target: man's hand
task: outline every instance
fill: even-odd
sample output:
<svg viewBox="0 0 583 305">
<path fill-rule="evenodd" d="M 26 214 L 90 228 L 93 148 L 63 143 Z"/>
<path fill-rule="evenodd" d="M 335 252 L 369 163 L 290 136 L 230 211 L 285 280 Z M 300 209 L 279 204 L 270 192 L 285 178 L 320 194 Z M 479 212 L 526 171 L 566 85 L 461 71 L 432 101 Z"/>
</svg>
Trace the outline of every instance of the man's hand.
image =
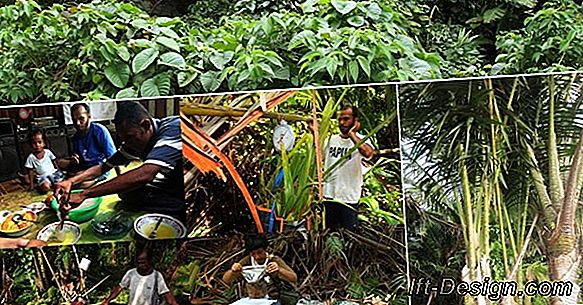
<svg viewBox="0 0 583 305">
<path fill-rule="evenodd" d="M 100 304 L 103 305 L 109 305 L 109 300 L 105 300 Z"/>
<path fill-rule="evenodd" d="M 275 262 L 269 262 L 266 269 L 268 273 L 272 274 L 274 273 L 278 273 L 279 271 L 279 265 Z"/>
<path fill-rule="evenodd" d="M 231 268 L 231 271 L 235 273 L 241 273 L 243 270 L 243 268 L 241 264 L 239 263 L 234 263 Z"/>
<path fill-rule="evenodd" d="M 58 197 L 56 198 L 60 198 L 57 196 L 68 196 L 70 192 L 72 187 L 72 182 L 68 179 L 66 179 L 62 181 L 56 184 L 55 183 L 54 194 Z"/>
<path fill-rule="evenodd" d="M 83 193 L 85 192 L 82 192 L 78 193 L 70 193 L 68 197 L 69 197 L 68 200 L 60 200 L 59 203 L 59 209 L 63 218 L 67 219 L 67 216 L 71 210 L 79 206 L 88 197 Z"/>
<path fill-rule="evenodd" d="M 80 163 L 80 156 L 76 154 L 73 154 L 70 160 L 71 160 L 71 163 L 75 165 L 79 165 Z"/>
<path fill-rule="evenodd" d="M 358 119 L 355 119 L 353 127 L 349 130 L 348 134 L 350 135 L 352 134 L 356 134 L 356 133 L 360 128 L 360 123 Z"/>
<path fill-rule="evenodd" d="M 71 193 L 70 196 L 68 204 L 74 208 L 78 207 L 83 201 L 87 199 L 87 197 L 85 194 L 85 192 L 81 192 L 77 193 Z"/>
<path fill-rule="evenodd" d="M 71 210 L 79 206 L 83 201 L 87 199 L 87 196 L 83 193 L 85 192 L 81 192 L 77 193 L 71 193 L 68 201 L 60 202 L 60 209 L 63 214 L 63 215 L 67 215 L 70 211 Z"/>
</svg>

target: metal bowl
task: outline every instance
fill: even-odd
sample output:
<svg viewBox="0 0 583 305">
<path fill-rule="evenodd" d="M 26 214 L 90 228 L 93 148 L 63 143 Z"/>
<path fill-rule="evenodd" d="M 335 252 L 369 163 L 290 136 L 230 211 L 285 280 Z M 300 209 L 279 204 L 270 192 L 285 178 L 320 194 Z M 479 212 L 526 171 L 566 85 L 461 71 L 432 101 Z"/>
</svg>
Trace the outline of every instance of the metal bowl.
<svg viewBox="0 0 583 305">
<path fill-rule="evenodd" d="M 161 239 L 176 239 L 183 238 L 186 233 L 186 228 L 180 221 L 170 216 L 162 214 L 146 214 L 141 216 L 134 221 L 134 229 L 139 235 L 148 240 Z M 157 230 L 155 238 L 150 237 L 151 233 L 155 228 L 159 220 L 161 221 L 158 229 Z"/>
<path fill-rule="evenodd" d="M 95 216 L 91 222 L 91 226 L 94 232 L 101 236 L 109 238 L 118 239 L 127 234 L 131 230 L 133 225 L 133 221 L 128 214 L 122 211 L 110 211 L 110 212 L 98 214 Z"/>
<path fill-rule="evenodd" d="M 49 245 L 63 245 L 76 244 L 79 240 L 81 236 L 81 229 L 79 225 L 73 222 L 69 221 L 65 221 L 63 227 L 62 232 L 64 233 L 59 233 L 58 228 L 61 222 L 55 222 L 48 225 L 43 228 L 39 231 L 37 235 L 37 239 L 43 240 Z M 59 240 L 59 234 L 64 234 L 65 240 Z M 70 237 L 70 240 L 66 240 L 66 239 Z M 66 235 L 71 234 L 68 236 Z"/>
</svg>

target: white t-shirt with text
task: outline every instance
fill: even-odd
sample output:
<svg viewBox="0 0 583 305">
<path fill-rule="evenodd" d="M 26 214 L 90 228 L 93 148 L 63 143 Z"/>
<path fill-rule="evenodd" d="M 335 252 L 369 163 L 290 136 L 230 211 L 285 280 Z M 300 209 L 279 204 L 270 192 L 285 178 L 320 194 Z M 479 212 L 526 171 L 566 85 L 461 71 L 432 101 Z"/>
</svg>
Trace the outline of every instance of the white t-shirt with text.
<svg viewBox="0 0 583 305">
<path fill-rule="evenodd" d="M 56 157 L 49 149 L 44 149 L 44 155 L 42 159 L 38 159 L 35 155 L 31 153 L 28 157 L 25 163 L 25 168 L 30 169 L 35 171 L 38 176 L 45 176 L 50 175 L 57 171 L 53 163 Z"/>
<path fill-rule="evenodd" d="M 356 149 L 346 161 L 342 164 L 338 165 L 324 182 L 323 191 L 325 198 L 332 199 L 347 203 L 358 203 L 361 196 L 363 177 L 367 170 L 362 161 L 366 158 Z M 328 169 L 346 154 L 349 150 L 355 146 L 354 142 L 349 138 L 343 138 L 339 135 L 332 135 L 325 148 L 325 155 L 324 170 Z M 373 146 L 369 139 L 363 143 Z M 357 137 L 361 139 L 365 137 L 357 133 Z"/>
<path fill-rule="evenodd" d="M 162 294 L 169 292 L 169 290 L 165 282 L 161 273 L 155 270 L 150 274 L 146 276 L 141 276 L 135 267 L 126 272 L 120 284 L 121 287 L 129 289 L 129 300 L 128 305 L 160 305 L 152 302 L 155 299 L 160 299 Z M 153 290 L 157 279 L 157 292 Z"/>
</svg>

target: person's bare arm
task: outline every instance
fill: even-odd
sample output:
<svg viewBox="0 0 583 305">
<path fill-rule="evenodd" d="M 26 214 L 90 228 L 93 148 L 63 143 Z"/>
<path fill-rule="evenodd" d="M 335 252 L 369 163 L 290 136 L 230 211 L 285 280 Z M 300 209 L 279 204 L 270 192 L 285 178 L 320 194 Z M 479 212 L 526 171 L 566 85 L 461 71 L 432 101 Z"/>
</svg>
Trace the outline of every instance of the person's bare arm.
<svg viewBox="0 0 583 305">
<path fill-rule="evenodd" d="M 153 164 L 144 164 L 137 168 L 120 175 L 113 179 L 104 183 L 85 190 L 79 193 L 71 194 L 70 201 L 71 205 L 79 204 L 88 198 L 93 198 L 117 193 L 131 190 L 144 185 L 154 180 L 155 176 L 160 172 L 161 166 Z"/>
<path fill-rule="evenodd" d="M 27 169 L 28 176 L 29 180 L 29 190 L 33 190 L 34 188 L 34 171 L 31 169 Z"/>
<path fill-rule="evenodd" d="M 228 285 L 229 285 L 233 282 L 235 278 L 235 273 L 230 270 L 229 270 L 223 275 L 222 280 L 224 282 Z"/>
<path fill-rule="evenodd" d="M 97 178 L 105 172 L 112 168 L 105 164 L 101 164 L 92 167 L 84 171 L 83 171 L 72 177 L 64 180 L 56 184 L 55 185 L 55 194 L 68 194 L 73 186 L 83 182 Z"/>
<path fill-rule="evenodd" d="M 101 164 L 94 166 L 68 179 L 69 180 L 71 181 L 72 185 L 74 185 L 90 180 L 94 179 L 100 176 L 111 169 L 107 164 Z"/>
<path fill-rule="evenodd" d="M 239 263 L 234 263 L 231 268 L 230 270 L 229 270 L 223 275 L 222 280 L 228 285 L 230 285 L 237 277 L 242 271 L 243 269 L 241 264 Z"/>
<path fill-rule="evenodd" d="M 162 294 L 167 304 L 172 305 L 178 305 L 178 304 L 174 297 L 172 293 L 168 292 L 165 292 L 167 293 Z"/>
<path fill-rule="evenodd" d="M 295 283 L 297 280 L 297 276 L 295 272 L 288 267 L 285 263 L 281 262 L 280 261 L 281 265 L 274 261 L 275 262 L 270 262 L 267 266 L 267 272 L 271 274 L 275 274 L 280 278 L 286 281 L 291 283 Z"/>
<path fill-rule="evenodd" d="M 279 277 L 291 283 L 293 283 L 297 282 L 297 276 L 295 272 L 293 270 L 284 268 L 280 268 L 279 273 Z"/>
<path fill-rule="evenodd" d="M 102 302 L 102 305 L 107 305 L 119 295 L 123 289 L 123 287 L 122 286 L 118 284 L 112 290 L 110 294 L 107 298 L 107 299 Z"/>
<path fill-rule="evenodd" d="M 354 125 L 348 133 L 349 138 L 351 139 L 354 144 L 360 143 L 361 139 L 356 133 L 359 128 L 360 128 L 360 124 L 358 120 L 356 120 Z M 363 143 L 363 144 L 359 146 L 358 150 L 366 159 L 370 159 L 373 155 L 374 154 L 374 150 L 369 144 Z"/>
<path fill-rule="evenodd" d="M 363 143 L 358 149 L 361 154 L 367 159 L 369 159 L 373 156 L 374 152 L 374 150 L 369 144 L 365 143 Z M 352 135 L 351 138 L 355 144 L 359 142 L 360 142 L 361 139 L 357 137 L 355 133 L 353 137 Z M 354 136 L 354 140 L 353 138 Z"/>
<path fill-rule="evenodd" d="M 38 240 L 31 240 L 23 238 L 8 238 L 0 237 L 0 249 L 13 249 L 27 247 L 37 247 L 46 246 L 46 242 Z"/>
</svg>

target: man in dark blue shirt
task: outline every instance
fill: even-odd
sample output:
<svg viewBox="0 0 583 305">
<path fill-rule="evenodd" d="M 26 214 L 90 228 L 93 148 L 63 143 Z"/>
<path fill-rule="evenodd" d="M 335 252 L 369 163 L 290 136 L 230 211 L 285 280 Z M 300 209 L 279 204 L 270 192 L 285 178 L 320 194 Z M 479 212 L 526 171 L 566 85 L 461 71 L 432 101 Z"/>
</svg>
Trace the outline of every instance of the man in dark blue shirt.
<svg viewBox="0 0 583 305">
<path fill-rule="evenodd" d="M 73 156 L 69 159 L 61 159 L 57 161 L 59 167 L 70 175 L 74 175 L 81 171 L 85 170 L 91 167 L 104 163 L 106 159 L 112 156 L 116 150 L 113 140 L 107 128 L 100 124 L 91 121 L 91 114 L 89 106 L 85 103 L 78 103 L 71 106 L 71 116 L 76 133 L 72 138 L 72 146 Z M 96 180 L 98 181 L 104 180 L 107 177 L 107 172 Z"/>
<path fill-rule="evenodd" d="M 72 186 L 97 177 L 108 171 L 115 166 L 126 165 L 133 160 L 140 160 L 144 163 L 137 168 L 124 173 L 111 180 L 78 193 L 70 193 L 69 206 L 61 207 L 65 214 L 69 210 L 81 204 L 85 199 L 98 197 L 117 193 L 124 203 L 126 208 L 138 210 L 162 213 L 185 220 L 184 185 L 181 132 L 179 117 L 175 116 L 161 119 L 153 119 L 142 105 L 136 102 L 120 102 L 114 120 L 118 137 L 122 143 L 117 152 L 107 159 L 105 163 L 94 166 L 76 175 L 57 184 L 55 190 L 56 194 L 63 193 L 68 195 Z"/>
</svg>

